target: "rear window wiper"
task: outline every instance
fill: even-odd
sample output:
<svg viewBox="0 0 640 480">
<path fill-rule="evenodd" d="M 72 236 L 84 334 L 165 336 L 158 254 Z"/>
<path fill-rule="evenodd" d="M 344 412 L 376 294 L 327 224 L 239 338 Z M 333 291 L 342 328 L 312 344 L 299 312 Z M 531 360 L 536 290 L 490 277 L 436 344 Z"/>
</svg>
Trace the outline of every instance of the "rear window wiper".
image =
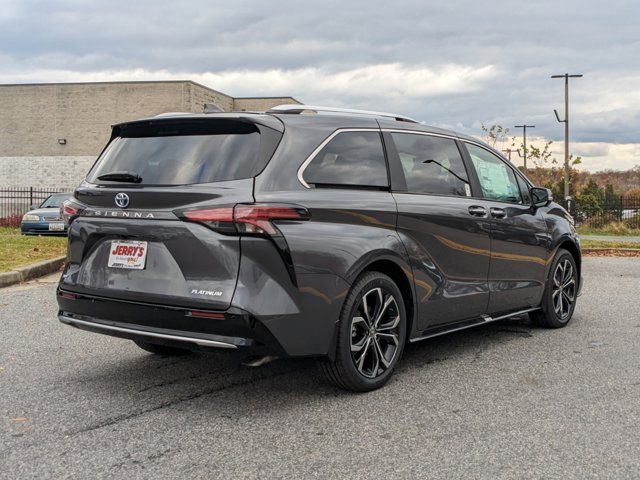
<svg viewBox="0 0 640 480">
<path fill-rule="evenodd" d="M 108 173 L 104 174 L 97 177 L 98 180 L 109 181 L 119 181 L 133 183 L 142 183 L 142 177 L 135 172 L 125 171 L 115 171 Z"/>
</svg>

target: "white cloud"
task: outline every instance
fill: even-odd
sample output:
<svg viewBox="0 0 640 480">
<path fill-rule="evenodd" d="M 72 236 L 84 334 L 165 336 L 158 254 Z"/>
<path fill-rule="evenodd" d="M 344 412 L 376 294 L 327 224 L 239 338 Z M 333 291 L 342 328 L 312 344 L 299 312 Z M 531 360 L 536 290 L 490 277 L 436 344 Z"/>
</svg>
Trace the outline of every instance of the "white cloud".
<svg viewBox="0 0 640 480">
<path fill-rule="evenodd" d="M 401 6 L 393 2 L 328 0 L 313 4 L 293 0 L 216 2 L 192 0 L 187 8 L 176 8 L 175 2 L 115 0 L 108 2 L 89 2 L 78 0 L 4 0 L 0 16 L 0 83 L 169 79 L 191 79 L 233 95 L 293 95 L 305 102 L 377 110 L 397 111 L 435 125 L 450 125 L 456 130 L 471 134 L 480 134 L 480 122 L 508 127 L 525 122 L 536 125 L 533 134 L 554 139 L 557 158 L 562 158 L 563 125 L 556 122 L 552 109 L 563 110 L 563 83 L 548 76 L 566 71 L 585 74 L 571 83 L 571 151 L 584 156 L 583 168 L 596 169 L 611 166 L 629 168 L 640 162 L 637 154 L 640 126 L 640 65 L 638 59 L 640 2 L 628 0 L 612 3 L 569 0 L 558 2 L 525 2 L 514 8 L 511 0 L 495 0 L 490 7 L 474 0 L 446 2 L 404 1 Z"/>
<path fill-rule="evenodd" d="M 608 155 L 612 147 L 609 144 L 601 142 L 580 142 L 572 144 L 572 150 L 575 155 L 583 157 L 603 157 Z"/>
<path fill-rule="evenodd" d="M 583 158 L 580 168 L 594 172 L 607 169 L 623 170 L 628 169 L 640 164 L 640 144 L 603 144 L 607 146 L 606 152 L 601 155 L 595 155 Z"/>
<path fill-rule="evenodd" d="M 0 73 L 0 82 L 4 83 L 37 81 L 44 78 L 49 82 L 190 79 L 234 96 L 253 95 L 296 95 L 311 104 L 333 99 L 344 102 L 348 99 L 370 99 L 389 104 L 395 101 L 403 102 L 442 95 L 476 91 L 497 75 L 497 69 L 491 65 L 479 67 L 451 64 L 430 68 L 422 66 L 410 66 L 398 63 L 386 63 L 336 71 L 318 68 L 250 70 L 234 70 L 219 72 L 180 72 L 164 70 L 151 71 L 144 69 L 80 72 L 69 70 L 34 70 L 27 72 Z"/>
</svg>

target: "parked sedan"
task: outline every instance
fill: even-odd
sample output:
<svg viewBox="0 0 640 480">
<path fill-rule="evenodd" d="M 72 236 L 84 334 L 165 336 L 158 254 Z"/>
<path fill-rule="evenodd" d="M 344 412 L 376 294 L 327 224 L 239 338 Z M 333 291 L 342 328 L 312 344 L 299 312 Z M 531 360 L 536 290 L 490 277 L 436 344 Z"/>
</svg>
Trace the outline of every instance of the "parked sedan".
<svg viewBox="0 0 640 480">
<path fill-rule="evenodd" d="M 21 233 L 24 235 L 66 235 L 68 226 L 62 218 L 60 214 L 60 207 L 63 201 L 73 196 L 68 193 L 57 193 L 49 196 L 36 208 L 31 210 L 24 215 L 21 222 Z"/>
</svg>

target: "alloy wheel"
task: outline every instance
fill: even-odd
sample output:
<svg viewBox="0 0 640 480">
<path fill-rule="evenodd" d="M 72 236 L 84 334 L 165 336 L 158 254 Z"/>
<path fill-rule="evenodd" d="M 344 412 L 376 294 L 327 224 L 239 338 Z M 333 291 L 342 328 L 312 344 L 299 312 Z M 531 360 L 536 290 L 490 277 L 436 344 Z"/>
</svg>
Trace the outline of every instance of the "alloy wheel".
<svg viewBox="0 0 640 480">
<path fill-rule="evenodd" d="M 399 349 L 400 327 L 401 320 L 399 308 L 393 295 L 380 286 L 366 292 L 361 298 L 351 321 L 351 355 L 355 366 L 359 373 L 368 378 L 375 378 L 383 374 L 393 363 Z"/>
<path fill-rule="evenodd" d="M 576 298 L 576 281 L 574 273 L 574 268 L 572 264 L 568 259 L 564 258 L 557 264 L 553 277 L 553 282 L 552 299 L 554 310 L 558 318 L 562 321 L 566 320 L 570 317 L 571 310 Z"/>
</svg>

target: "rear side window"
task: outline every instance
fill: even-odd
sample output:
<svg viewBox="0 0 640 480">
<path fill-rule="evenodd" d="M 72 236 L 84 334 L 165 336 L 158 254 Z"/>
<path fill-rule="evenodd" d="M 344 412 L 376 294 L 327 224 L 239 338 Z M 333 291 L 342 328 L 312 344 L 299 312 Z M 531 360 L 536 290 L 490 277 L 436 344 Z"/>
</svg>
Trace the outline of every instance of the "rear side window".
<svg viewBox="0 0 640 480">
<path fill-rule="evenodd" d="M 142 178 L 141 184 L 154 185 L 177 185 L 206 183 L 250 178 L 256 175 L 264 168 L 277 144 L 273 142 L 273 136 L 280 137 L 279 133 L 267 128 L 262 131 L 254 124 L 222 120 L 199 122 L 178 122 L 154 121 L 137 124 L 127 124 L 118 128 L 117 135 L 107 147 L 88 176 L 88 181 L 95 183 L 112 183 L 98 178 L 103 175 L 115 172 L 131 172 Z M 269 147 L 265 149 L 265 142 L 274 148 Z"/>
<path fill-rule="evenodd" d="M 303 176 L 306 182 L 317 186 L 328 185 L 389 187 L 386 164 L 380 134 L 375 131 L 363 131 L 361 132 L 341 132 L 331 139 L 313 159 L 304 171 Z"/>
<path fill-rule="evenodd" d="M 404 172 L 408 193 L 469 196 L 471 192 L 468 178 L 461 155 L 454 139 L 407 133 L 391 133 Z"/>
</svg>

